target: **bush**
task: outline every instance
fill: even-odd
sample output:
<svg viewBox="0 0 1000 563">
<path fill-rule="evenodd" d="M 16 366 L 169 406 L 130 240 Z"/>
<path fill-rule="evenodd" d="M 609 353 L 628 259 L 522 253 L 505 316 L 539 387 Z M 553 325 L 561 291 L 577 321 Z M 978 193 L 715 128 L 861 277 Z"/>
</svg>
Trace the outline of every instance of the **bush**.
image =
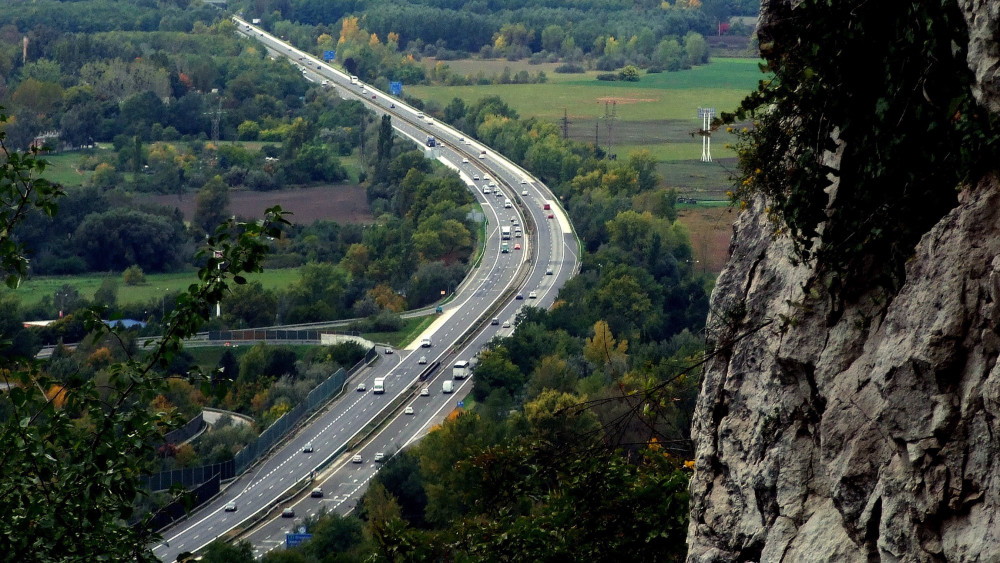
<svg viewBox="0 0 1000 563">
<path fill-rule="evenodd" d="M 137 265 L 132 265 L 125 269 L 123 273 L 123 282 L 128 286 L 142 285 L 146 283 L 145 275 L 143 269 Z"/>
<path fill-rule="evenodd" d="M 602 73 L 597 75 L 597 80 L 608 81 L 615 81 L 619 80 L 619 75 L 616 73 Z"/>
<path fill-rule="evenodd" d="M 582 65 L 575 63 L 565 63 L 558 66 L 553 70 L 557 73 L 584 73 L 586 69 Z"/>
</svg>

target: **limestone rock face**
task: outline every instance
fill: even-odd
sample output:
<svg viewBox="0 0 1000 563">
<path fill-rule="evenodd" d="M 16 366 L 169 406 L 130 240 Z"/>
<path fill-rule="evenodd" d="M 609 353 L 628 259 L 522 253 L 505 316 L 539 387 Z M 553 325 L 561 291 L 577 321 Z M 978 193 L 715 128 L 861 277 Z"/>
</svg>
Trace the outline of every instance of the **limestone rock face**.
<svg viewBox="0 0 1000 563">
<path fill-rule="evenodd" d="M 959 204 L 923 236 L 907 266 L 906 283 L 894 297 L 872 290 L 841 310 L 822 295 L 823 280 L 809 266 L 792 264 L 790 242 L 773 236 L 762 202 L 757 202 L 736 222 L 730 260 L 720 277 L 712 298 L 709 338 L 717 353 L 707 366 L 692 431 L 697 450 L 688 541 L 690 562 L 755 561 L 1000 561 L 1000 299 L 1000 173 L 995 172 L 959 194 Z M 1000 4 L 994 0 L 959 0 L 970 30 L 969 65 L 979 81 L 975 93 L 982 105 L 1000 113 Z M 765 1 L 761 36 L 766 35 L 768 13 L 792 10 L 789 0 Z"/>
</svg>

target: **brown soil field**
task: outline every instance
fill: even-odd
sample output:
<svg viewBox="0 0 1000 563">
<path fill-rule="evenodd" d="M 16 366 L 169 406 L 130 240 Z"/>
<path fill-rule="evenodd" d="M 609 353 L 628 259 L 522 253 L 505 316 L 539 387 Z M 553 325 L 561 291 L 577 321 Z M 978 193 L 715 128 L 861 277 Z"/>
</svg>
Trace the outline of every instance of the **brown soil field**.
<svg viewBox="0 0 1000 563">
<path fill-rule="evenodd" d="M 230 194 L 230 212 L 244 218 L 261 218 L 264 210 L 275 205 L 280 205 L 284 210 L 293 213 L 288 218 L 292 223 L 309 224 L 316 220 L 321 219 L 345 223 L 369 224 L 374 221 L 367 204 L 364 188 L 358 185 L 328 185 L 323 186 L 267 192 L 235 191 Z M 181 196 L 173 195 L 137 196 L 137 203 L 152 203 L 180 209 L 186 221 L 192 218 L 195 208 L 196 193 L 186 193 Z"/>
<path fill-rule="evenodd" d="M 728 251 L 732 236 L 732 224 L 736 219 L 736 210 L 727 206 L 697 207 L 690 207 L 682 206 L 679 210 L 678 222 L 688 230 L 694 255 L 700 267 L 695 270 L 701 273 L 719 274 L 728 257 Z"/>
</svg>

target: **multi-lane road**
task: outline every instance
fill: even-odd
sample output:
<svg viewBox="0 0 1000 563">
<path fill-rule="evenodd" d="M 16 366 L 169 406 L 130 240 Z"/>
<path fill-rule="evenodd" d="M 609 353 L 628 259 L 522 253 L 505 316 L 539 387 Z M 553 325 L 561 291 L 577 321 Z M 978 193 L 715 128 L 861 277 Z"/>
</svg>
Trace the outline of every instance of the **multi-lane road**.
<svg viewBox="0 0 1000 563">
<path fill-rule="evenodd" d="M 173 561 L 181 552 L 196 551 L 232 529 L 255 522 L 244 536 L 259 554 L 284 544 L 285 534 L 293 530 L 298 520 L 323 508 L 345 514 L 351 510 L 382 463 L 374 461 L 379 452 L 386 459 L 420 437 L 458 405 L 471 390 L 471 379 L 454 381 L 454 392 L 443 393 L 443 382 L 451 379 L 453 362 L 471 359 L 492 337 L 511 333 L 518 308 L 526 306 L 550 307 L 558 289 L 579 267 L 578 242 L 562 210 L 552 202 L 552 194 L 525 171 L 488 148 L 465 138 L 463 133 L 424 118 L 420 112 L 364 84 L 352 84 L 350 77 L 240 19 L 233 18 L 241 33 L 262 42 L 274 55 L 285 56 L 303 68 L 304 78 L 316 82 L 327 81 L 342 97 L 361 99 L 379 114 L 390 113 L 396 132 L 421 144 L 431 134 L 440 142 L 427 153 L 459 172 L 481 204 L 487 225 L 487 240 L 482 260 L 455 292 L 455 296 L 421 337 L 431 338 L 432 347 L 420 348 L 419 339 L 408 349 L 381 354 L 380 360 L 354 377 L 343 394 L 312 417 L 280 446 L 229 485 L 213 500 L 164 533 L 164 541 L 154 547 L 154 553 L 163 561 Z M 347 444 L 372 422 L 390 417 L 363 445 L 346 451 Z M 416 380 L 423 370 L 439 361 L 441 365 L 426 382 Z M 385 377 L 386 393 L 377 395 L 371 391 L 376 377 Z M 502 252 L 501 230 L 505 225 L 512 228 L 507 252 Z M 287 500 L 290 491 L 305 485 L 306 495 Z M 322 489 L 323 497 L 312 497 L 307 492 L 316 486 Z M 279 508 L 294 510 L 294 517 L 281 517 Z M 514 227 L 520 226 L 524 235 L 517 237 Z M 497 186 L 484 194 L 491 181 Z M 363 382 L 366 391 L 354 391 Z M 303 452 L 308 443 L 313 452 Z M 360 454 L 360 464 L 351 460 Z"/>
</svg>

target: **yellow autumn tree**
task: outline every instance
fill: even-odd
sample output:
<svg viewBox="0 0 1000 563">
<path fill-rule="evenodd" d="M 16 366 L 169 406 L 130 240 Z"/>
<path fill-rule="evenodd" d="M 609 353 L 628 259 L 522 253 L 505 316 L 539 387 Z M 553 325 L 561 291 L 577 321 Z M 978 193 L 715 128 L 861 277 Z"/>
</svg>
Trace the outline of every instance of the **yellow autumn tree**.
<svg viewBox="0 0 1000 563">
<path fill-rule="evenodd" d="M 380 308 L 390 310 L 397 313 L 403 311 L 406 306 L 405 298 L 395 292 L 387 284 L 380 284 L 368 291 L 368 294 Z"/>
<path fill-rule="evenodd" d="M 594 324 L 594 336 L 587 339 L 583 351 L 585 359 L 595 365 L 605 367 L 611 367 L 623 372 L 628 346 L 628 340 L 617 342 L 606 321 L 600 320 Z"/>
<path fill-rule="evenodd" d="M 381 43 L 376 33 L 371 33 L 370 37 L 369 38 L 369 45 L 375 47 L 381 45 Z"/>
<path fill-rule="evenodd" d="M 361 37 L 364 37 L 364 33 L 360 28 L 358 21 L 358 17 L 354 16 L 346 16 L 342 21 L 342 26 L 339 39 L 338 44 L 342 44 L 350 42 L 360 42 Z"/>
</svg>

